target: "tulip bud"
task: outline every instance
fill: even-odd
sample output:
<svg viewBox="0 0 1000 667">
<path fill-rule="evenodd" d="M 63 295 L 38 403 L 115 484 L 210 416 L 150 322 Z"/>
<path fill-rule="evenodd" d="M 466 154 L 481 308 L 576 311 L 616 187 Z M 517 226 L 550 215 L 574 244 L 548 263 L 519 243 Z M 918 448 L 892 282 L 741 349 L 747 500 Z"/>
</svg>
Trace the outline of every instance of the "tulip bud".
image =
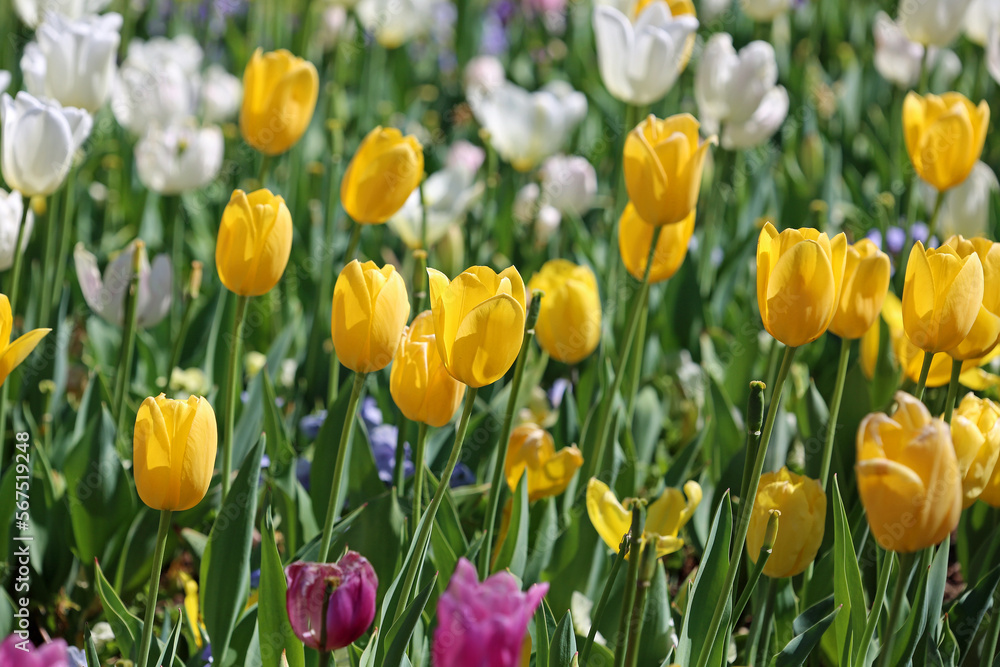
<svg viewBox="0 0 1000 667">
<path fill-rule="evenodd" d="M 215 413 L 206 398 L 191 395 L 186 401 L 169 399 L 162 393 L 158 397 L 147 397 L 140 406 L 136 417 L 133 442 L 133 464 L 137 491 L 144 503 L 152 509 L 181 511 L 192 508 L 203 499 L 208 489 L 214 468 L 217 450 L 217 426 Z"/>
<path fill-rule="evenodd" d="M 515 267 L 510 267 L 498 274 L 488 267 L 476 266 L 468 269 L 450 282 L 443 273 L 428 268 L 430 302 L 434 320 L 435 337 L 443 363 L 453 377 L 471 387 L 477 388 L 491 384 L 502 377 L 515 361 L 521 347 L 526 315 L 525 291 L 523 282 Z"/>
<path fill-rule="evenodd" d="M 245 140 L 257 150 L 267 155 L 276 155 L 286 152 L 301 138 L 311 121 L 318 96 L 319 80 L 315 66 L 309 61 L 296 57 L 285 49 L 264 53 L 259 47 L 254 53 L 244 72 L 244 93 L 240 116 L 240 130 Z"/>
<path fill-rule="evenodd" d="M 22 363 L 38 344 L 52 329 L 46 328 L 37 329 L 26 332 L 11 343 L 10 334 L 13 328 L 13 316 L 7 295 L 0 294 L 0 385 L 2 385 L 13 370 Z"/>
<path fill-rule="evenodd" d="M 531 502 L 542 498 L 559 495 L 564 491 L 583 462 L 582 455 L 576 446 L 565 447 L 556 452 L 552 436 L 546 431 L 536 424 L 529 423 L 518 426 L 511 432 L 504 468 L 505 476 L 510 489 L 514 492 L 522 475 L 527 473 L 528 497 Z"/>
<path fill-rule="evenodd" d="M 282 276 L 290 255 L 293 231 L 291 216 L 282 197 L 273 195 L 268 189 L 261 189 L 248 194 L 238 188 L 233 194 L 223 213 L 216 248 L 216 267 L 221 281 L 226 288 L 240 296 L 259 296 L 271 290 Z"/>
<path fill-rule="evenodd" d="M 392 365 L 390 380 L 390 394 L 404 416 L 408 419 L 435 427 L 442 427 L 451 420 L 462 401 L 465 393 L 465 386 L 450 375 L 442 362 L 435 339 L 433 316 L 431 311 L 424 311 L 416 316 L 410 326 L 405 330 Z"/>
<path fill-rule="evenodd" d="M 438 624 L 434 633 L 432 649 L 432 664 L 436 667 L 464 667 L 471 665 L 486 667 L 515 667 L 521 663 L 523 642 L 529 622 L 549 587 L 548 583 L 535 584 L 522 594 L 517 579 L 507 571 L 498 572 L 480 583 L 474 566 L 464 557 L 459 560 L 447 589 L 438 599 L 437 614 Z"/>
<path fill-rule="evenodd" d="M 923 97 L 911 91 L 905 98 L 903 108 L 903 128 L 906 145 L 912 164 L 920 177 L 941 192 L 960 184 L 967 178 L 981 155 L 989 122 L 990 112 L 988 104 L 982 100 L 977 107 L 963 95 L 952 92 L 939 96 L 931 94 Z"/>
<path fill-rule="evenodd" d="M 331 328 L 333 344 L 339 361 L 348 368 L 359 373 L 373 372 L 386 367 L 392 361 L 400 342 L 411 309 L 404 281 L 391 264 L 380 268 L 371 260 L 363 264 L 353 259 L 340 273 L 334 288 Z"/>
<path fill-rule="evenodd" d="M 349 551 L 336 563 L 319 563 L 296 561 L 286 567 L 285 572 L 287 580 L 286 605 L 291 626 L 297 637 L 307 646 L 318 651 L 328 652 L 346 647 L 362 636 L 373 622 L 376 608 L 377 575 L 369 562 L 357 552 Z"/>
<path fill-rule="evenodd" d="M 891 269 L 888 256 L 883 252 L 870 240 L 866 238 L 847 248 L 842 291 L 837 309 L 829 328 L 831 332 L 842 338 L 851 339 L 861 338 L 878 318 L 888 289 Z"/>
<path fill-rule="evenodd" d="M 686 256 L 695 225 L 695 211 L 693 208 L 686 218 L 677 224 L 662 227 L 654 255 L 648 281 L 653 284 L 667 280 L 675 274 L 682 264 Z M 642 280 L 644 275 L 654 232 L 654 228 L 639 216 L 633 204 L 628 202 L 620 218 L 618 232 L 619 249 L 622 260 L 629 273 L 638 280 Z"/>
<path fill-rule="evenodd" d="M 918 348 L 926 352 L 935 353 L 955 348 L 965 339 L 974 324 L 982 306 L 984 293 L 983 264 L 975 251 L 962 258 L 952 246 L 944 245 L 937 249 L 926 249 L 919 240 L 912 248 L 907 264 L 902 301 L 902 321 L 907 338 Z"/>
<path fill-rule="evenodd" d="M 790 347 L 797 347 L 818 339 L 827 329 L 835 317 L 841 297 L 847 250 L 846 238 L 842 232 L 830 240 L 826 234 L 810 228 L 784 230 L 780 234 L 768 221 L 760 233 L 757 250 L 757 292 L 758 304 L 764 326 L 772 337 Z"/>
<path fill-rule="evenodd" d="M 954 40 L 960 32 L 970 0 L 923 0 L 901 5 L 899 15 L 900 25 L 910 39 L 926 46 L 944 47 Z"/>
<path fill-rule="evenodd" d="M 967 240 L 960 236 L 952 236 L 946 243 L 962 258 L 975 254 L 981 262 L 984 276 L 984 288 L 982 300 L 972 326 L 962 342 L 947 352 L 955 360 L 965 360 L 983 357 L 995 348 L 1000 336 L 1000 291 L 985 288 L 997 284 L 1000 279 L 1000 245 L 984 238 L 975 238 Z"/>
<path fill-rule="evenodd" d="M 959 473 L 962 477 L 963 499 L 963 509 L 971 506 L 977 498 L 983 497 L 987 502 L 1000 499 L 997 487 L 990 484 L 1000 452 L 1000 406 L 988 399 L 980 398 L 970 392 L 962 400 L 952 416 L 951 433 L 958 463 Z"/>
<path fill-rule="evenodd" d="M 856 475 L 859 495 L 866 512 L 872 533 L 883 549 L 904 553 L 911 553 L 939 543 L 957 527 L 962 507 L 962 483 L 948 425 L 939 419 L 933 419 L 924 404 L 909 394 L 898 392 L 895 397 L 897 406 L 893 414 L 875 413 L 867 415 L 861 423 L 857 434 Z"/>
<path fill-rule="evenodd" d="M 716 143 L 716 137 L 712 136 L 705 140 L 699 140 L 699 122 L 689 114 L 679 114 L 661 120 L 651 115 L 628 134 L 625 143 L 623 158 L 624 178 L 629 197 L 640 217 L 650 224 L 660 226 L 683 222 L 695 208 L 701 184 L 703 167 L 709 146 Z"/>
<path fill-rule="evenodd" d="M 535 332 L 540 346 L 553 358 L 566 364 L 576 364 L 591 354 L 600 342 L 601 326 L 601 304 L 596 279 L 591 269 L 562 259 L 555 259 L 545 263 L 529 282 L 529 290 L 542 290 L 546 296 L 541 302 Z"/>
<path fill-rule="evenodd" d="M 167 195 L 179 194 L 201 188 L 217 177 L 223 163 L 224 147 L 223 133 L 218 126 L 211 125 L 203 127 L 178 123 L 165 128 L 151 127 L 135 146 L 136 167 L 139 178 L 146 187 L 156 192 Z"/>
<path fill-rule="evenodd" d="M 383 128 L 379 126 L 368 133 L 349 163 L 341 182 L 340 195 L 343 208 L 353 220 L 361 224 L 383 224 L 399 210 L 418 186 L 424 175 L 424 160 L 422 146 L 413 135 L 404 136 L 396 128 Z"/>
<path fill-rule="evenodd" d="M 763 569 L 764 574 L 773 578 L 791 577 L 803 572 L 815 558 L 823 539 L 826 513 L 826 496 L 818 481 L 792 473 L 784 466 L 780 471 L 765 473 L 761 476 L 756 497 L 753 506 L 746 540 L 748 556 L 755 564 L 764 545 L 771 544 L 771 553 Z M 774 535 L 777 525 L 776 517 L 771 514 L 776 510 L 781 516 L 781 529 Z"/>
</svg>

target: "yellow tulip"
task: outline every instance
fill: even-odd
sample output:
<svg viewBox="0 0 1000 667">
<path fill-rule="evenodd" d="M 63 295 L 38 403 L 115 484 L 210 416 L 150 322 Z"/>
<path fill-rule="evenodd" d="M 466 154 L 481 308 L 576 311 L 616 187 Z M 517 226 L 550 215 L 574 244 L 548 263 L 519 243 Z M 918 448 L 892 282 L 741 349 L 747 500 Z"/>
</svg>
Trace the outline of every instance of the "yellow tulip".
<svg viewBox="0 0 1000 667">
<path fill-rule="evenodd" d="M 52 329 L 42 328 L 28 331 L 11 343 L 10 338 L 13 326 L 13 316 L 7 295 L 0 294 L 0 385 L 2 385 L 13 370 L 22 363 L 38 344 Z"/>
<path fill-rule="evenodd" d="M 957 526 L 962 506 L 962 482 L 949 428 L 941 419 L 932 418 L 924 404 L 909 394 L 898 392 L 895 397 L 897 407 L 891 417 L 883 413 L 871 413 L 862 420 L 857 436 L 856 473 L 859 494 L 866 512 L 871 530 L 880 546 L 887 550 L 908 553 L 938 544 Z"/>
<path fill-rule="evenodd" d="M 878 318 L 888 289 L 890 276 L 890 259 L 870 239 L 864 238 L 847 249 L 842 291 L 838 306 L 829 330 L 841 338 L 852 339 L 861 338 Z"/>
<path fill-rule="evenodd" d="M 540 346 L 553 358 L 564 363 L 573 364 L 580 362 L 594 351 L 600 341 L 601 327 L 601 303 L 596 278 L 591 269 L 562 259 L 554 259 L 545 263 L 529 282 L 528 291 L 540 290 L 544 292 L 535 329 L 536 336 Z"/>
<path fill-rule="evenodd" d="M 319 79 L 315 66 L 309 61 L 297 57 L 283 49 L 265 54 L 259 47 L 253 54 L 245 69 L 243 81 L 244 90 L 240 116 L 240 130 L 245 140 L 255 149 L 267 155 L 277 155 L 285 152 L 299 141 L 310 123 L 314 112 L 318 95 Z"/>
<path fill-rule="evenodd" d="M 367 134 L 348 165 L 341 182 L 340 196 L 343 208 L 354 221 L 361 224 L 383 224 L 398 211 L 418 186 L 424 175 L 424 158 L 421 143 L 412 135 L 403 136 L 398 129 L 377 127 Z"/>
<path fill-rule="evenodd" d="M 990 116 L 989 105 L 983 100 L 977 106 L 960 93 L 950 92 L 940 96 L 930 94 L 923 97 L 911 91 L 905 98 L 903 108 L 903 126 L 906 145 L 912 164 L 920 177 L 941 192 L 960 184 L 966 179 L 982 153 Z"/>
<path fill-rule="evenodd" d="M 951 433 L 958 462 L 959 473 L 962 477 L 963 507 L 969 507 L 984 493 L 993 475 L 1000 453 L 1000 406 L 988 399 L 978 397 L 970 392 L 962 400 L 952 416 Z M 996 493 L 996 489 L 990 489 L 990 498 Z"/>
<path fill-rule="evenodd" d="M 756 563 L 763 543 L 771 510 L 778 510 L 780 514 L 780 523 L 772 550 L 763 570 L 764 575 L 774 578 L 792 577 L 802 572 L 815 558 L 823 539 L 826 513 L 826 497 L 821 485 L 817 480 L 795 474 L 784 467 L 777 472 L 762 474 L 752 510 L 746 541 L 750 561 Z"/>
<path fill-rule="evenodd" d="M 688 522 L 700 503 L 702 496 L 702 490 L 699 484 L 689 480 L 684 486 L 684 493 L 674 488 L 666 488 L 658 499 L 648 505 L 642 542 L 653 541 L 656 546 L 656 554 L 658 558 L 682 549 L 684 542 L 678 535 L 680 529 Z M 596 478 L 591 478 L 588 484 L 586 499 L 588 514 L 597 533 L 613 551 L 617 552 L 624 535 L 629 532 L 631 525 L 631 512 L 624 507 L 607 485 Z M 633 545 L 630 552 L 639 553 L 642 545 Z"/>
<path fill-rule="evenodd" d="M 451 420 L 462 401 L 465 393 L 465 386 L 450 375 L 442 362 L 435 339 L 432 311 L 424 311 L 417 315 L 405 331 L 392 365 L 390 380 L 390 394 L 404 416 L 408 419 L 435 427 L 442 427 Z"/>
<path fill-rule="evenodd" d="M 284 272 L 290 255 L 293 231 L 291 216 L 282 197 L 273 195 L 268 189 L 261 189 L 248 194 L 238 188 L 233 194 L 223 213 L 216 246 L 216 267 L 221 281 L 226 288 L 240 296 L 258 296 L 268 292 L 277 284 Z"/>
<path fill-rule="evenodd" d="M 1000 338 L 1000 291 L 993 289 L 985 289 L 985 285 L 995 285 L 1000 283 L 1000 245 L 984 238 L 975 238 L 968 240 L 960 236 L 953 236 L 944 244 L 954 249 L 958 256 L 964 258 L 976 254 L 981 262 L 984 278 L 984 288 L 982 300 L 972 326 L 962 342 L 947 352 L 953 359 L 964 360 L 982 357 L 994 348 Z"/>
<path fill-rule="evenodd" d="M 660 226 L 683 222 L 696 206 L 701 183 L 702 172 L 709 145 L 716 143 L 714 135 L 702 142 L 699 138 L 700 123 L 690 114 L 679 114 L 661 120 L 651 115 L 628 134 L 625 142 L 623 160 L 624 177 L 629 197 L 641 218 L 650 224 Z"/>
<path fill-rule="evenodd" d="M 517 426 L 511 433 L 504 468 L 505 476 L 510 489 L 514 492 L 522 475 L 527 474 L 528 498 L 532 502 L 542 498 L 558 495 L 564 491 L 583 462 L 583 458 L 578 448 L 572 445 L 556 451 L 552 435 L 536 424 L 528 423 Z"/>
<path fill-rule="evenodd" d="M 675 274 L 684 261 L 695 226 L 695 211 L 693 208 L 686 218 L 676 225 L 664 226 L 661 230 L 650 271 L 649 282 L 653 284 L 667 280 Z M 623 263 L 630 274 L 638 280 L 642 280 L 645 270 L 654 231 L 654 227 L 646 222 L 637 214 L 634 206 L 631 202 L 626 205 L 619 222 L 618 235 L 619 249 Z"/>
<path fill-rule="evenodd" d="M 346 367 L 358 373 L 369 373 L 386 367 L 396 354 L 410 311 L 410 302 L 403 279 L 391 264 L 380 268 L 372 260 L 362 264 L 354 259 L 340 273 L 334 287 L 331 322 L 332 339 L 338 360 Z"/>
<path fill-rule="evenodd" d="M 937 249 L 926 249 L 919 240 L 912 248 L 907 265 L 902 300 L 902 315 L 904 331 L 911 342 L 923 351 L 934 353 L 949 350 L 957 346 L 965 339 L 977 317 L 983 301 L 984 287 L 983 267 L 978 255 L 974 252 L 962 258 L 952 246 L 944 245 Z"/>
<path fill-rule="evenodd" d="M 786 229 L 779 234 L 771 223 L 767 222 L 760 234 L 757 249 L 757 295 L 759 308 L 764 325 L 771 336 L 790 347 L 797 347 L 816 340 L 827 330 L 837 312 L 841 297 L 846 262 L 847 242 L 843 232 L 832 239 L 812 228 Z"/>
<path fill-rule="evenodd" d="M 215 413 L 206 398 L 192 395 L 185 400 L 168 399 L 161 393 L 158 397 L 147 397 L 140 406 L 136 417 L 133 444 L 133 463 L 136 488 L 142 501 L 152 509 L 181 511 L 192 508 L 204 498 L 211 480 L 217 452 L 217 426 Z"/>
<path fill-rule="evenodd" d="M 510 267 L 498 274 L 488 267 L 475 266 L 468 269 L 450 282 L 444 274 L 434 269 L 428 269 L 430 302 L 434 320 L 435 337 L 442 360 L 449 373 L 456 379 L 471 387 L 477 388 L 491 384 L 502 377 L 515 361 L 520 350 L 526 315 L 526 304 L 524 284 L 516 268 Z"/>
</svg>

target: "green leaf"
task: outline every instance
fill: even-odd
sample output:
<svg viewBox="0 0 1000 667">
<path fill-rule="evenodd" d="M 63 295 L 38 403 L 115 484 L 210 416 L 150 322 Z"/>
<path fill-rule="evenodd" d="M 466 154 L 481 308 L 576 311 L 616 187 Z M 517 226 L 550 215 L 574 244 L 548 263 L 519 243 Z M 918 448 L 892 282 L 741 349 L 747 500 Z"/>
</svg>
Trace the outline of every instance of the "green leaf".
<svg viewBox="0 0 1000 667">
<path fill-rule="evenodd" d="M 770 667 L 800 667 L 804 665 L 810 654 L 820 641 L 824 633 L 842 610 L 842 606 L 838 605 L 830 610 L 835 601 L 830 596 L 807 610 L 795 620 L 794 624 L 796 635 L 770 662 Z M 825 612 L 819 619 L 814 618 Z"/>
<path fill-rule="evenodd" d="M 549 667 L 570 667 L 577 650 L 576 638 L 571 615 L 567 609 L 560 621 L 552 638 L 551 649 L 548 663 Z"/>
<path fill-rule="evenodd" d="M 675 633 L 675 628 L 670 609 L 670 601 L 665 568 L 657 566 L 647 595 L 638 660 L 641 665 L 659 663 L 673 648 L 673 637 Z"/>
<path fill-rule="evenodd" d="M 331 532 L 331 544 L 335 544 L 339 540 L 346 534 L 360 514 L 369 506 L 367 505 L 362 505 L 340 519 Z M 318 560 L 318 555 L 321 538 L 321 534 L 317 534 L 296 553 L 291 561 L 305 561 L 314 562 Z"/>
<path fill-rule="evenodd" d="M 85 630 L 85 654 L 87 662 L 87 667 L 102 667 L 92 635 L 90 625 L 87 623 Z"/>
<path fill-rule="evenodd" d="M 839 487 L 839 480 L 834 475 L 833 492 L 833 508 L 835 533 L 834 550 L 834 603 L 842 608 L 836 619 L 835 630 L 837 646 L 842 648 L 841 664 L 849 664 L 852 659 L 856 659 L 859 649 L 858 645 L 864 633 L 867 617 L 867 609 L 860 572 L 849 525 Z"/>
<path fill-rule="evenodd" d="M 509 524 L 503 544 L 497 552 L 496 558 L 490 570 L 496 572 L 508 569 L 519 578 L 523 576 L 524 570 L 527 560 L 529 506 L 527 484 L 527 474 L 521 476 L 511 501 L 512 505 Z"/>
<path fill-rule="evenodd" d="M 123 657 L 134 657 L 133 650 L 137 651 L 142 634 L 142 621 L 130 613 L 105 577 L 99 563 L 95 559 L 95 580 L 97 591 L 102 603 L 106 617 L 114 632 L 116 640 Z"/>
<path fill-rule="evenodd" d="M 535 664 L 544 666 L 549 664 L 550 654 L 551 638 L 555 631 L 556 626 L 553 622 L 550 626 L 551 611 L 543 598 L 542 603 L 535 617 L 534 647 L 535 651 Z"/>
<path fill-rule="evenodd" d="M 961 631 L 966 649 L 963 653 L 961 665 L 971 667 L 972 662 L 967 662 L 969 656 L 974 655 L 975 651 L 968 649 L 969 643 L 968 638 L 975 637 L 986 614 L 993 604 L 993 597 L 1000 579 L 1000 565 L 987 572 L 975 587 L 967 591 L 953 604 L 948 612 L 948 623 Z"/>
<path fill-rule="evenodd" d="M 897 665 L 909 664 L 925 631 L 930 614 L 939 615 L 944 585 L 947 575 L 948 556 L 950 547 L 950 538 L 946 538 L 938 548 L 930 568 L 926 568 L 926 560 L 921 558 L 922 567 L 918 567 L 917 574 L 919 581 L 916 595 L 903 627 L 899 629 L 892 664 Z M 906 576 L 907 572 L 900 572 L 900 576 Z"/>
<path fill-rule="evenodd" d="M 260 466 L 266 438 L 262 435 L 240 464 L 238 474 L 214 522 L 200 567 L 200 604 L 216 662 L 222 667 L 229 663 L 226 654 L 238 619 L 245 606 L 249 593 L 250 559 L 258 496 L 257 489 L 260 472 Z"/>
<path fill-rule="evenodd" d="M 183 623 L 183 613 L 178 613 L 178 620 L 165 644 L 163 646 L 158 659 L 154 664 L 157 666 L 173 663 L 175 659 Z"/>
<path fill-rule="evenodd" d="M 389 645 L 382 664 L 387 665 L 401 664 L 407 647 L 416 625 L 436 585 L 438 577 L 436 573 L 431 580 L 406 608 L 403 614 L 395 624 L 391 627 L 386 635 L 386 640 Z"/>
<path fill-rule="evenodd" d="M 303 645 L 292 629 L 287 613 L 286 600 L 287 582 L 276 543 L 271 508 L 267 507 L 262 528 L 260 584 L 258 595 L 258 614 L 260 655 L 266 667 L 275 667 L 280 664 L 280 660 L 283 650 L 289 667 L 304 667 L 305 663 Z"/>
</svg>

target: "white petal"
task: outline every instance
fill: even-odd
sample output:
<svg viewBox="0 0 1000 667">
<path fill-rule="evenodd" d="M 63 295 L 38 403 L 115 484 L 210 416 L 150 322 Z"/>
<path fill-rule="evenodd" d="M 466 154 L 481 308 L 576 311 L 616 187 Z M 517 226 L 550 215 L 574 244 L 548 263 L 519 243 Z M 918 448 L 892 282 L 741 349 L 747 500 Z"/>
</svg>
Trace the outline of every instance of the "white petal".
<svg viewBox="0 0 1000 667">
<path fill-rule="evenodd" d="M 722 138 L 722 144 L 724 148 L 732 150 L 751 147 L 761 144 L 771 137 L 777 130 L 786 117 L 789 107 L 789 100 L 787 92 L 783 86 L 777 86 L 769 91 L 764 97 L 755 113 L 746 121 L 742 123 L 729 122 L 725 125 Z"/>
</svg>

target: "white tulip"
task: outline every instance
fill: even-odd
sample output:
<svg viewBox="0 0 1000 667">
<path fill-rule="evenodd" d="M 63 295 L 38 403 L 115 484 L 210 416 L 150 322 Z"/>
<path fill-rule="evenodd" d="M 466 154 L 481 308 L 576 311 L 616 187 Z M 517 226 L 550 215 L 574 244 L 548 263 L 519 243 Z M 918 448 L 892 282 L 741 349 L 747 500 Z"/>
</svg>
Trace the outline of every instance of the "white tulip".
<svg viewBox="0 0 1000 667">
<path fill-rule="evenodd" d="M 994 80 L 1000 85 L 1000 25 L 993 27 L 990 32 L 986 48 L 986 54 L 987 68 Z"/>
<path fill-rule="evenodd" d="M 563 213 L 581 216 L 592 208 L 597 191 L 597 172 L 587 159 L 581 156 L 571 156 L 557 155 L 549 158 L 544 162 L 540 170 L 542 197 L 544 203 L 552 206 Z"/>
<path fill-rule="evenodd" d="M 165 127 L 184 120 L 195 113 L 200 89 L 202 50 L 190 35 L 179 35 L 173 39 L 155 38 L 145 42 L 134 38 L 128 45 L 128 54 L 121 66 L 112 95 L 111 108 L 118 122 L 133 133 L 141 135 L 153 124 Z"/>
<path fill-rule="evenodd" d="M 22 195 L 18 191 L 6 192 L 0 188 L 0 270 L 7 270 L 12 266 L 15 255 L 15 248 L 25 209 Z M 24 220 L 24 230 L 21 236 L 20 252 L 24 252 L 28 244 L 34 223 L 34 216 L 28 205 L 27 216 Z"/>
<path fill-rule="evenodd" d="M 56 99 L 61 105 L 81 108 L 93 113 L 100 109 L 108 99 L 114 77 L 122 20 L 121 14 L 109 13 L 102 15 L 91 15 L 75 20 L 69 20 L 58 14 L 49 14 L 36 31 L 36 41 L 27 44 L 21 62 L 27 91 L 36 96 Z"/>
<path fill-rule="evenodd" d="M 79 244 L 75 247 L 74 258 L 78 280 L 85 299 L 91 310 L 110 323 L 122 326 L 124 321 L 125 299 L 132 278 L 132 259 L 136 244 L 133 240 L 106 268 L 102 279 L 95 256 Z M 173 275 L 169 258 L 164 253 L 156 256 L 151 267 L 145 252 L 142 253 L 139 270 L 136 321 L 138 326 L 145 328 L 155 326 L 169 313 L 172 297 Z"/>
<path fill-rule="evenodd" d="M 911 40 L 927 46 L 945 47 L 956 38 L 961 29 L 970 0 L 901 0 L 898 12 L 899 25 Z"/>
<path fill-rule="evenodd" d="M 468 212 L 483 191 L 483 183 L 476 183 L 476 176 L 485 156 L 483 150 L 465 141 L 459 141 L 450 148 L 445 168 L 430 175 L 423 184 L 424 199 L 427 207 L 426 222 L 427 245 L 433 245 L 443 238 L 451 226 L 463 223 Z M 420 201 L 420 189 L 415 189 L 401 208 L 387 223 L 400 237 L 405 244 L 413 249 L 422 247 L 420 230 L 422 222 L 422 211 Z"/>
<path fill-rule="evenodd" d="M 938 218 L 939 238 L 947 238 L 955 234 L 960 234 L 968 238 L 988 235 L 991 200 L 994 192 L 1000 189 L 1000 183 L 992 169 L 984 162 L 978 161 L 965 181 L 945 193 L 943 202 Z M 922 191 L 927 209 L 932 210 L 938 191 L 926 183 L 922 183 Z"/>
<path fill-rule="evenodd" d="M 324 52 L 330 51 L 343 38 L 347 38 L 353 29 L 354 23 L 348 21 L 348 12 L 344 5 L 334 4 L 322 10 L 320 20 L 315 39 L 321 45 Z"/>
<path fill-rule="evenodd" d="M 92 117 L 85 111 L 77 108 L 61 107 L 56 103 L 38 100 L 27 92 L 19 92 L 15 99 L 4 93 L 0 102 L 0 122 L 2 126 L 0 149 L 0 166 L 6 183 L 26 196 L 48 196 L 61 185 L 69 171 L 75 153 L 89 134 L 92 126 Z"/>
<path fill-rule="evenodd" d="M 463 73 L 464 85 L 467 98 L 472 102 L 473 98 L 479 97 L 491 93 L 506 82 L 506 76 L 503 64 L 493 55 L 481 55 L 472 58 L 466 66 Z"/>
<path fill-rule="evenodd" d="M 10 84 L 11 80 L 11 75 L 9 71 L 4 70 L 0 70 L 0 93 L 4 92 Z"/>
<path fill-rule="evenodd" d="M 200 93 L 203 120 L 209 123 L 217 123 L 227 121 L 235 117 L 240 108 L 242 97 L 242 82 L 220 65 L 212 64 L 205 71 Z"/>
<path fill-rule="evenodd" d="M 546 158 L 556 153 L 565 145 L 573 131 L 586 114 L 587 104 L 585 96 L 563 81 L 552 81 L 537 92 L 532 93 L 510 82 L 505 82 L 490 93 L 468 99 L 474 115 L 489 134 L 491 144 L 501 157 L 519 171 L 530 171 Z"/>
<path fill-rule="evenodd" d="M 21 19 L 28 27 L 35 28 L 51 14 L 59 14 L 71 20 L 80 18 L 89 14 L 95 14 L 101 11 L 109 4 L 111 0 L 13 0 L 14 8 Z"/>
<path fill-rule="evenodd" d="M 661 99 L 672 87 L 686 64 L 687 41 L 698 28 L 698 19 L 689 15 L 672 16 L 667 2 L 651 2 L 638 16 L 634 25 L 624 13 L 612 7 L 599 5 L 594 8 L 593 23 L 600 73 L 604 85 L 615 98 L 632 105 L 646 105 Z"/>
<path fill-rule="evenodd" d="M 547 244 L 554 235 L 561 225 L 562 215 L 558 209 L 550 205 L 542 205 L 539 209 L 535 221 L 534 231 L 537 245 L 540 246 Z"/>
<path fill-rule="evenodd" d="M 902 88 L 910 88 L 918 82 L 924 62 L 924 46 L 909 39 L 903 29 L 884 12 L 877 12 L 873 28 L 875 51 L 874 62 L 876 69 L 882 77 Z M 927 64 L 932 70 L 938 68 L 944 81 L 952 81 L 961 72 L 961 64 L 956 55 L 950 50 L 931 47 Z"/>
<path fill-rule="evenodd" d="M 704 22 L 708 22 L 717 17 L 721 16 L 730 10 L 732 4 L 732 0 L 703 0 L 699 6 L 699 11 Z"/>
<path fill-rule="evenodd" d="M 786 12 L 791 8 L 791 0 L 740 0 L 741 7 L 746 15 L 756 21 L 765 22 L 769 22 Z"/>
<path fill-rule="evenodd" d="M 426 36 L 434 26 L 435 22 L 434 10 L 438 0 L 360 0 L 356 7 L 357 15 L 363 27 L 374 35 L 379 44 L 388 49 L 398 48 L 412 39 Z"/>
<path fill-rule="evenodd" d="M 179 124 L 163 128 L 151 127 L 135 147 L 136 167 L 140 181 L 149 189 L 162 194 L 178 194 L 203 187 L 216 178 L 222 165 L 224 149 L 224 139 L 219 127 L 212 125 L 200 128 L 189 124 Z"/>
<path fill-rule="evenodd" d="M 541 187 L 536 183 L 532 182 L 521 187 L 516 194 L 512 207 L 512 214 L 515 220 L 522 223 L 530 223 L 534 221 L 539 212 L 541 195 Z"/>
<path fill-rule="evenodd" d="M 713 135 L 721 128 L 721 145 L 727 149 L 740 149 L 752 147 L 767 141 L 777 130 L 787 115 L 789 104 L 787 92 L 783 86 L 777 85 L 778 72 L 773 47 L 765 41 L 753 41 L 737 53 L 732 44 L 732 37 L 725 33 L 716 33 L 704 48 L 695 81 L 695 96 L 698 104 L 704 131 Z"/>
<path fill-rule="evenodd" d="M 986 45 L 989 38 L 990 31 L 996 26 L 1000 26 L 1000 0 L 971 0 L 965 15 L 964 24 L 964 32 L 969 39 L 980 46 Z"/>
</svg>

